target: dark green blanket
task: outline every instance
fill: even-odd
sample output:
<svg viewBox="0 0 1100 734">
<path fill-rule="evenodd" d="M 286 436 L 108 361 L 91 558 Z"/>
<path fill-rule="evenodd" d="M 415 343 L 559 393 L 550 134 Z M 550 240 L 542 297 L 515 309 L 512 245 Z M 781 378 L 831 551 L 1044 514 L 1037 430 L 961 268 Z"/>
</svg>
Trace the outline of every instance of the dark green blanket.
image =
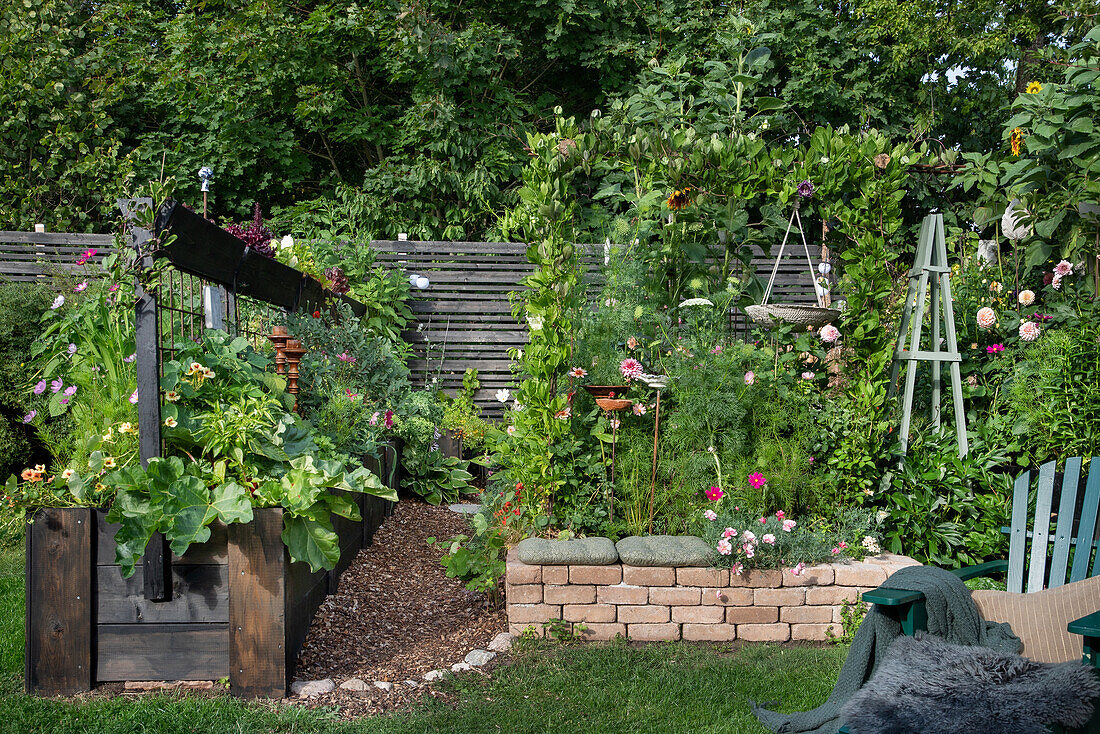
<svg viewBox="0 0 1100 734">
<path fill-rule="evenodd" d="M 952 643 L 963 645 L 979 645 L 1007 653 L 1018 653 L 1021 648 L 1020 640 L 1007 625 L 982 620 L 966 586 L 954 573 L 934 567 L 912 566 L 897 571 L 882 586 L 889 588 L 923 592 L 927 600 L 928 631 Z M 872 607 L 856 634 L 833 691 L 823 705 L 810 711 L 788 714 L 767 710 L 750 701 L 753 712 L 762 724 L 778 734 L 836 734 L 843 723 L 839 718 L 841 708 L 865 683 L 885 656 L 891 642 L 902 634 L 900 624 Z"/>
</svg>

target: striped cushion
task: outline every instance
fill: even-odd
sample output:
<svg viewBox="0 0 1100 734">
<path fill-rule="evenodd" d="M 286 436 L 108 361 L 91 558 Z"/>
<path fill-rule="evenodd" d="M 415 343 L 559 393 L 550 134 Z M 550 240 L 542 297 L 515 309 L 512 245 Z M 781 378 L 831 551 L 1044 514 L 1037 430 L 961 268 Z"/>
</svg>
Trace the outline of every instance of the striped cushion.
<svg viewBox="0 0 1100 734">
<path fill-rule="evenodd" d="M 1068 632 L 1066 628 L 1069 623 L 1079 618 L 1100 610 L 1100 575 L 1056 588 L 1032 593 L 1014 593 L 990 590 L 977 590 L 971 593 L 981 617 L 990 621 L 1008 623 L 1023 642 L 1022 655 L 1038 662 L 1056 663 L 1080 660 L 1082 655 L 1082 637 Z"/>
</svg>

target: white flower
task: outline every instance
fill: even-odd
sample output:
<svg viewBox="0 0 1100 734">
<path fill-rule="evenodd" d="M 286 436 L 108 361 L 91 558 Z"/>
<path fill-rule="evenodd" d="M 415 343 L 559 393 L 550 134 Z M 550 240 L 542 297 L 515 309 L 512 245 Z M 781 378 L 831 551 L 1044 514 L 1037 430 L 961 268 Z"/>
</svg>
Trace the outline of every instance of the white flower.
<svg viewBox="0 0 1100 734">
<path fill-rule="evenodd" d="M 879 510 L 876 514 L 876 520 L 879 522 L 885 521 L 884 520 L 889 517 L 889 512 L 883 510 Z"/>
<path fill-rule="evenodd" d="M 1029 306 L 1035 301 L 1035 293 L 1031 290 L 1023 290 L 1018 295 L 1018 302 L 1024 306 Z"/>
<path fill-rule="evenodd" d="M 501 404 L 506 404 L 509 400 L 511 396 L 509 389 L 501 389 L 496 392 L 495 396 L 497 401 L 503 403 Z"/>
<path fill-rule="evenodd" d="M 513 404 L 513 409 L 518 412 L 524 410 L 525 406 L 516 399 Z"/>
<path fill-rule="evenodd" d="M 1071 275 L 1073 271 L 1073 265 L 1066 260 L 1063 260 L 1054 266 L 1053 272 L 1059 278 Z"/>
<path fill-rule="evenodd" d="M 775 159 L 773 162 L 776 167 L 782 167 L 782 160 L 780 159 Z"/>
<path fill-rule="evenodd" d="M 529 314 L 527 320 L 531 330 L 536 331 L 542 330 L 544 325 L 544 320 L 542 316 Z"/>
<path fill-rule="evenodd" d="M 768 130 L 770 126 L 768 119 L 764 119 L 761 124 L 760 126 L 762 130 Z"/>
<path fill-rule="evenodd" d="M 292 236 L 288 234 L 282 238 L 279 242 L 279 249 L 285 249 L 291 248 L 294 246 L 294 242 Z"/>
<path fill-rule="evenodd" d="M 872 555 L 878 555 L 881 553 L 881 549 L 876 539 L 871 536 L 865 536 L 860 544 Z"/>
<path fill-rule="evenodd" d="M 978 310 L 976 317 L 977 324 L 980 328 L 985 329 L 991 328 L 996 322 L 996 313 L 991 307 L 984 307 Z"/>
<path fill-rule="evenodd" d="M 53 302 L 50 309 L 55 310 L 61 307 L 65 302 L 65 297 L 62 295 L 58 295 Z"/>
<path fill-rule="evenodd" d="M 824 157 L 821 157 L 820 162 L 823 164 L 828 164 L 830 159 L 826 156 L 822 156 Z"/>
<path fill-rule="evenodd" d="M 749 133 L 748 133 L 747 137 L 749 141 L 755 141 L 756 137 L 756 133 L 751 132 Z"/>
<path fill-rule="evenodd" d="M 716 513 L 712 510 L 709 509 L 704 511 L 704 517 L 709 521 L 713 521 L 717 519 Z"/>
<path fill-rule="evenodd" d="M 1039 338 L 1041 331 L 1041 329 L 1037 323 L 1032 321 L 1030 321 L 1023 324 L 1019 327 L 1019 336 L 1022 341 L 1032 342 Z"/>
<path fill-rule="evenodd" d="M 827 343 L 835 343 L 840 338 L 841 334 L 839 330 L 834 326 L 829 323 L 821 328 L 819 333 L 821 340 Z"/>
<path fill-rule="evenodd" d="M 696 306 L 713 306 L 714 304 L 709 300 L 705 298 L 692 298 L 684 301 L 679 304 L 680 308 Z"/>
</svg>

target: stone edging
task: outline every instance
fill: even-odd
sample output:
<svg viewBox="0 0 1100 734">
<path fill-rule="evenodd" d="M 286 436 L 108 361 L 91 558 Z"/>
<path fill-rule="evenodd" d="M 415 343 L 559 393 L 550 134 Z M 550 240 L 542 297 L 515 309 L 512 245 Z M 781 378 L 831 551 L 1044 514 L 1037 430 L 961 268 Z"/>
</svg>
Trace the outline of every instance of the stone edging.
<svg viewBox="0 0 1100 734">
<path fill-rule="evenodd" d="M 884 554 L 856 563 L 830 564 L 806 568 L 799 577 L 786 570 L 752 570 L 737 576 L 724 569 L 689 567 L 639 567 L 619 563 L 608 565 L 528 565 L 519 561 L 514 548 L 507 555 L 506 602 L 510 633 L 520 635 L 530 626 L 541 636 L 543 622 L 553 619 L 586 626 L 581 638 L 603 641 L 621 635 L 634 641 L 678 640 L 725 641 L 739 639 L 754 641 L 825 640 L 827 629 L 840 634 L 841 603 L 858 600 L 859 594 L 879 586 L 896 570 L 919 563 L 905 556 Z"/>
</svg>

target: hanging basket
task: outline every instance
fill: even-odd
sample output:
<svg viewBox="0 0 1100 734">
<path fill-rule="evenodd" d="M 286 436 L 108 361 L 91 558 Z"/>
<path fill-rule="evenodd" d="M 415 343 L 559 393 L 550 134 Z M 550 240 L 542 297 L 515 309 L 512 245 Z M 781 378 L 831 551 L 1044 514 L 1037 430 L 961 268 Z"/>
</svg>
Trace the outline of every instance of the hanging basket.
<svg viewBox="0 0 1100 734">
<path fill-rule="evenodd" d="M 799 326 L 811 327 L 817 329 L 840 318 L 841 313 L 838 309 L 811 306 L 784 304 L 748 305 L 743 309 L 747 316 L 756 324 L 766 328 L 774 326 L 780 323 L 787 323 Z"/>
</svg>

